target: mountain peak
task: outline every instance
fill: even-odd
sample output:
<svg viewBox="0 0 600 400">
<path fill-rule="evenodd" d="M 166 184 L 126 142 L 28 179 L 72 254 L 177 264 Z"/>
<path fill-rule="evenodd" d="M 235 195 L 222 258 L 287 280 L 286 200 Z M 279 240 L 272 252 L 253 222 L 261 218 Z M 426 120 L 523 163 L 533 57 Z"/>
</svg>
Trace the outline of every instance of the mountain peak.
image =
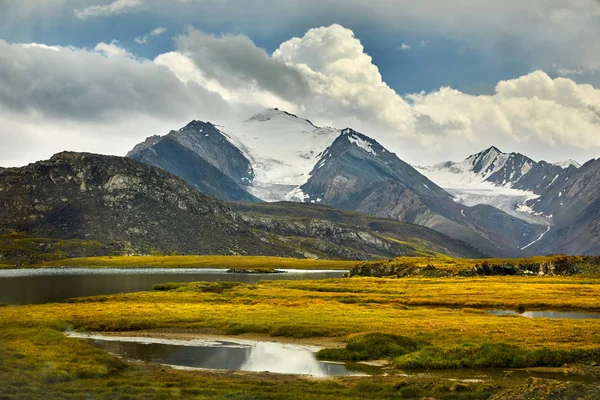
<svg viewBox="0 0 600 400">
<path fill-rule="evenodd" d="M 182 128 L 178 131 L 181 132 L 187 130 L 200 130 L 200 131 L 205 127 L 214 127 L 214 125 L 209 122 L 205 122 L 200 120 L 192 120 L 192 121 L 188 123 L 185 127 Z"/>
<path fill-rule="evenodd" d="M 501 150 L 496 147 L 496 146 L 493 145 L 488 148 L 480 153 L 478 154 L 490 154 L 490 153 L 499 155 L 500 154 L 504 154 Z"/>
<path fill-rule="evenodd" d="M 313 128 L 316 129 L 317 127 L 309 120 L 301 118 L 296 115 L 286 111 L 278 108 L 270 108 L 256 114 L 249 118 L 246 122 L 266 122 L 275 119 L 286 119 L 300 122 L 307 123 Z"/>
<path fill-rule="evenodd" d="M 373 155 L 377 156 L 379 151 L 386 151 L 378 142 L 371 138 L 350 128 L 346 128 L 342 130 L 340 137 L 346 137 L 351 144 Z"/>
</svg>

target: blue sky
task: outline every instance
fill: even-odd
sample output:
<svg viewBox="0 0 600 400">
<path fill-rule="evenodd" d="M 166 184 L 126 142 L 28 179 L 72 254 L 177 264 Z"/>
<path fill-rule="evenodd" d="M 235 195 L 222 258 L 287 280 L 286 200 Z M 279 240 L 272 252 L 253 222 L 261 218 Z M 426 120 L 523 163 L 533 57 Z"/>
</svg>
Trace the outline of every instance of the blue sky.
<svg viewBox="0 0 600 400">
<path fill-rule="evenodd" d="M 600 154 L 600 3 L 594 0 L 541 0 L 521 1 L 459 0 L 452 2 L 440 0 L 374 0 L 367 2 L 356 0 L 256 0 L 252 2 L 237 0 L 0 0 L 0 45 L 4 45 L 0 61 L 0 116 L 5 122 L 4 132 L 0 132 L 0 165 L 18 165 L 46 157 L 64 148 L 122 154 L 149 134 L 163 134 L 184 125 L 192 117 L 230 125 L 265 107 L 287 108 L 323 125 L 351 126 L 377 138 L 407 161 L 420 164 L 463 158 L 493 144 L 506 151 L 521 151 L 536 159 L 558 160 L 572 158 L 582 162 Z M 161 27 L 160 35 L 149 33 Z"/>
</svg>

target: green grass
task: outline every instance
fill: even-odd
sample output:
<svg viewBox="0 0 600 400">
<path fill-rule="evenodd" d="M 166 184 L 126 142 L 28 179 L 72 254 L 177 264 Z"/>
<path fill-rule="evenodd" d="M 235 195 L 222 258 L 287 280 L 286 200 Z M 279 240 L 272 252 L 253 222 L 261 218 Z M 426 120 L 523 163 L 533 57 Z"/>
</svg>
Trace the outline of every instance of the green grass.
<svg viewBox="0 0 600 400">
<path fill-rule="evenodd" d="M 318 358 L 324 360 L 347 361 L 356 361 L 373 360 L 396 357 L 417 351 L 421 344 L 410 338 L 391 334 L 373 333 L 362 335 L 357 335 L 348 339 L 345 348 L 341 349 L 322 349 L 317 354 Z"/>
<path fill-rule="evenodd" d="M 577 362 L 581 363 L 600 360 L 600 348 L 592 349 L 555 349 L 545 348 L 530 350 L 521 348 L 517 346 L 504 343 L 485 343 L 476 345 L 468 344 L 447 348 L 441 348 L 433 346 L 426 346 L 416 351 L 394 358 L 396 367 L 404 369 L 447 369 L 470 368 L 517 368 L 542 367 L 558 367 L 564 364 Z"/>
<path fill-rule="evenodd" d="M 377 274 L 402 277 L 409 276 L 425 276 L 429 275 L 433 277 L 456 276 L 477 276 L 476 269 L 486 269 L 492 271 L 496 270 L 509 269 L 513 267 L 536 270 L 542 267 L 553 266 L 560 275 L 564 271 L 573 271 L 577 273 L 592 274 L 600 274 L 600 257 L 555 255 L 529 257 L 525 258 L 508 258 L 472 259 L 456 258 L 437 254 L 436 256 L 412 257 L 400 257 L 387 260 L 363 262 L 357 266 L 357 270 L 362 268 L 366 271 L 372 271 Z"/>
<path fill-rule="evenodd" d="M 100 350 L 88 340 L 69 339 L 55 328 L 37 326 L 22 328 L 0 327 L 0 398 L 21 399 L 217 399 L 225 400 L 280 399 L 300 400 L 309 399 L 405 399 L 413 396 L 434 397 L 439 399 L 476 400 L 486 399 L 501 388 L 510 387 L 514 382 L 504 382 L 500 385 L 474 384 L 457 393 L 455 383 L 428 377 L 400 378 L 392 376 L 383 377 L 316 379 L 270 374 L 239 374 L 180 371 L 152 364 L 124 362 Z"/>
<path fill-rule="evenodd" d="M 20 233 L 0 234 L 0 254 L 3 258 L 3 262 L 0 266 L 0 268 L 11 268 L 38 263 L 74 257 L 79 257 L 91 254 L 100 254 L 105 255 L 118 253 L 118 250 L 113 246 L 108 246 L 100 242 L 92 240 L 85 240 L 75 239 L 67 240 L 52 238 L 47 238 L 31 237 L 25 234 Z"/>
<path fill-rule="evenodd" d="M 581 363 L 600 360 L 600 347 L 593 349 L 550 349 L 545 347 L 540 349 L 524 349 L 517 346 L 504 343 L 484 343 L 476 345 L 466 343 L 459 346 L 452 346 L 447 348 L 434 346 L 429 342 L 391 334 L 371 333 L 350 337 L 347 341 L 345 348 L 322 349 L 317 353 L 317 357 L 323 360 L 346 361 L 357 361 L 387 359 L 393 358 L 395 367 L 403 369 L 450 369 L 469 368 L 473 369 L 492 368 L 507 368 L 556 367 L 569 363 L 577 362 Z"/>
</svg>

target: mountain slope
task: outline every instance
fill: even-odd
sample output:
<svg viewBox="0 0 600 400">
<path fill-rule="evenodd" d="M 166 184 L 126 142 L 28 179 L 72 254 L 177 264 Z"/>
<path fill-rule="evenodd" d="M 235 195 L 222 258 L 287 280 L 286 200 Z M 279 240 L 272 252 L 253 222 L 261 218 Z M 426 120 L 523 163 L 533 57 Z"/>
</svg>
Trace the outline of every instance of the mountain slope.
<svg viewBox="0 0 600 400">
<path fill-rule="evenodd" d="M 463 241 L 456 240 L 434 230 L 421 226 L 390 219 L 380 218 L 363 213 L 352 211 L 346 211 L 327 206 L 308 203 L 289 202 L 255 204 L 249 203 L 233 203 L 232 207 L 245 221 L 258 221 L 257 224 L 264 224 L 271 225 L 264 228 L 281 234 L 285 231 L 293 231 L 295 236 L 316 236 L 321 234 L 320 227 L 322 222 L 327 222 L 336 227 L 354 227 L 359 236 L 369 233 L 374 234 L 380 238 L 386 238 L 406 247 L 406 253 L 412 255 L 435 254 L 443 254 L 466 258 L 471 257 L 489 257 L 485 253 Z M 357 245 L 361 246 L 368 245 L 367 241 Z M 271 223 L 264 223 L 269 219 Z"/>
<path fill-rule="evenodd" d="M 212 195 L 224 200 L 245 201 L 260 201 L 250 194 L 223 172 L 194 152 L 185 147 L 171 137 L 167 136 L 155 143 L 150 147 L 141 150 L 132 155 L 132 159 L 163 169 L 183 179 L 199 192 Z"/>
<path fill-rule="evenodd" d="M 335 141 L 323 154 L 312 172 L 309 181 L 300 188 L 306 200 L 339 208 L 363 212 L 380 217 L 396 219 L 429 227 L 457 239 L 466 241 L 492 255 L 515 255 L 520 254 L 519 248 L 531 242 L 539 233 L 541 227 L 528 224 L 489 206 L 465 207 L 453 201 L 452 196 L 371 138 L 346 128 Z"/>
<path fill-rule="evenodd" d="M 550 164 L 544 161 L 537 162 L 520 153 L 504 153 L 494 146 L 472 155 L 460 162 L 445 162 L 429 167 L 418 167 L 422 172 L 433 180 L 440 182 L 444 181 L 443 187 L 462 189 L 470 189 L 466 184 L 474 185 L 479 182 L 487 182 L 499 187 L 531 192 L 537 195 L 541 194 L 550 187 L 564 182 L 570 174 L 577 170 L 576 165 L 571 163 L 567 168 L 561 165 Z"/>
<path fill-rule="evenodd" d="M 528 201 L 527 206 L 533 211 L 553 216 L 554 224 L 542 240 L 532 245 L 532 249 L 537 252 L 558 252 L 572 254 L 600 254 L 600 159 L 590 161 L 569 175 L 569 179 L 549 189 L 538 199 Z"/>
<path fill-rule="evenodd" d="M 250 163 L 238 148 L 234 146 L 224 134 L 212 124 L 199 121 L 194 121 L 177 131 L 173 131 L 164 136 L 153 136 L 148 138 L 127 154 L 128 157 L 166 170 L 182 178 L 200 192 L 214 195 L 224 200 L 260 201 L 247 192 L 244 187 L 253 180 L 254 174 Z"/>
</svg>

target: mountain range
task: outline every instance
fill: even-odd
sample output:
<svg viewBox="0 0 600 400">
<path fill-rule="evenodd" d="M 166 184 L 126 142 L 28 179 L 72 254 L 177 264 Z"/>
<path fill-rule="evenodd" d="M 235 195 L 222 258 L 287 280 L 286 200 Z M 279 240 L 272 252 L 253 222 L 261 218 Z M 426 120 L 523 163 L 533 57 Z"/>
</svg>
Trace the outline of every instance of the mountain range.
<svg viewBox="0 0 600 400">
<path fill-rule="evenodd" d="M 572 179 L 583 169 L 573 161 L 557 164 L 537 162 L 519 153 L 506 154 L 493 146 L 460 162 L 446 162 L 430 167 L 412 167 L 371 137 L 350 128 L 342 129 L 315 126 L 311 121 L 278 109 L 269 109 L 253 116 L 237 126 L 227 127 L 214 125 L 208 122 L 193 121 L 185 127 L 161 137 L 153 136 L 134 148 L 127 156 L 177 174 L 198 190 L 215 195 L 226 201 L 266 202 L 289 201 L 313 203 L 421 225 L 468 243 L 493 256 L 518 256 L 573 248 L 562 244 L 571 240 L 562 236 L 546 247 L 542 246 L 560 219 L 531 203 Z M 592 232 L 578 248 L 578 252 L 596 252 L 597 241 Z"/>
<path fill-rule="evenodd" d="M 373 138 L 349 128 L 316 127 L 311 121 L 278 109 L 267 109 L 236 126 L 226 127 L 196 120 L 163 136 L 153 135 L 134 147 L 125 158 L 84 153 L 60 153 L 50 159 L 21 168 L 0 169 L 0 205 L 6 211 L 0 217 L 0 234 L 19 232 L 38 237 L 96 240 L 127 253 L 145 253 L 152 251 L 204 254 L 249 254 L 356 259 L 386 258 L 399 255 L 440 254 L 470 257 L 511 257 L 553 253 L 594 254 L 600 253 L 600 160 L 592 160 L 585 164 L 537 162 L 520 153 L 504 153 L 494 146 L 458 162 L 446 162 L 427 167 L 409 165 Z"/>
<path fill-rule="evenodd" d="M 20 168 L 8 168 L 0 171 L 0 237 L 10 244 L 0 248 L 0 264 L 34 262 L 67 256 L 72 243 L 77 249 L 71 253 L 79 256 L 164 253 L 198 254 L 269 255 L 305 258 L 370 259 L 389 258 L 402 255 L 447 254 L 463 257 L 485 257 L 484 253 L 468 244 L 420 226 L 331 209 L 320 205 L 279 203 L 276 207 L 265 203 L 227 203 L 211 195 L 203 194 L 180 178 L 159 168 L 126 158 L 85 153 L 64 152 L 42 161 Z M 58 250 L 56 238 L 65 240 Z"/>
</svg>

